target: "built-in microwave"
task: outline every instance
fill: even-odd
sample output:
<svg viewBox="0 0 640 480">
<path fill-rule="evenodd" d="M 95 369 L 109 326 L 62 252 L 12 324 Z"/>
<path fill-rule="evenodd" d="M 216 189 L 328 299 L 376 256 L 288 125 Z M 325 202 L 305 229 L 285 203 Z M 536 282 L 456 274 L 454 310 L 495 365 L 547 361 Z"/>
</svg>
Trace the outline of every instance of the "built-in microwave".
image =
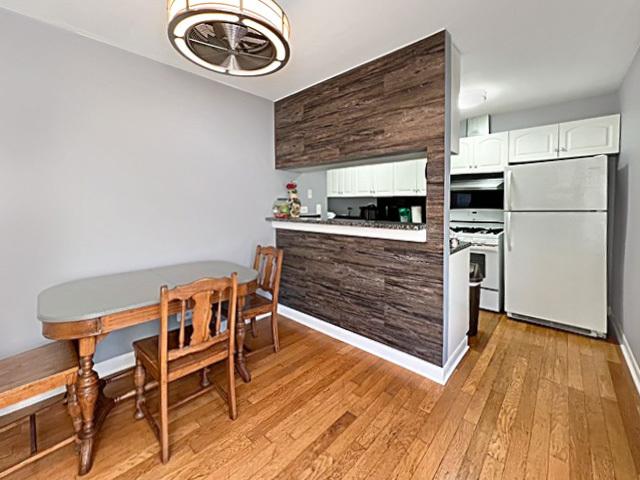
<svg viewBox="0 0 640 480">
<path fill-rule="evenodd" d="M 502 176 L 498 177 L 480 178 L 453 178 L 451 182 L 451 209 L 482 209 L 503 210 L 504 200 L 504 181 Z"/>
</svg>

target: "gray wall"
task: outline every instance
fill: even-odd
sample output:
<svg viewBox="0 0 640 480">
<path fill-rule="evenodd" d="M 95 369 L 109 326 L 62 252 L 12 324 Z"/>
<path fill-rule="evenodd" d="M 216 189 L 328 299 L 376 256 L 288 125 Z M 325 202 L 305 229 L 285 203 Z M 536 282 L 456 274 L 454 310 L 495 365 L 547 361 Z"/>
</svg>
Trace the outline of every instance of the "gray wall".
<svg viewBox="0 0 640 480">
<path fill-rule="evenodd" d="M 615 321 L 620 325 L 632 349 L 636 359 L 640 359 L 640 286 L 640 49 L 626 76 L 620 92 L 620 100 L 622 115 L 622 128 L 621 151 L 619 159 L 616 184 L 613 271 L 613 289 L 612 296 Z"/>
<path fill-rule="evenodd" d="M 0 188 L 0 255 L 0 329 L 3 333 L 0 358 L 44 343 L 36 313 L 37 293 L 53 284 L 84 277 L 203 259 L 219 258 L 248 264 L 256 243 L 273 243 L 273 231 L 263 218 L 269 215 L 274 198 L 283 193 L 288 175 L 274 171 L 273 106 L 270 102 L 0 9 Z M 131 339 L 150 330 L 137 328 L 111 336 L 99 347 L 98 360 L 130 350 Z"/>
<path fill-rule="evenodd" d="M 491 115 L 491 132 L 500 132 L 549 124 L 620 113 L 619 97 L 616 91 L 611 94 L 577 100 L 530 109 L 500 114 Z"/>
<path fill-rule="evenodd" d="M 316 214 L 316 204 L 321 204 L 323 213 L 327 212 L 327 185 L 326 170 L 312 172 L 298 173 L 290 172 L 291 177 L 298 185 L 299 195 L 301 200 L 302 206 L 308 206 L 308 214 Z M 312 190 L 312 198 L 308 199 L 308 191 Z"/>
</svg>

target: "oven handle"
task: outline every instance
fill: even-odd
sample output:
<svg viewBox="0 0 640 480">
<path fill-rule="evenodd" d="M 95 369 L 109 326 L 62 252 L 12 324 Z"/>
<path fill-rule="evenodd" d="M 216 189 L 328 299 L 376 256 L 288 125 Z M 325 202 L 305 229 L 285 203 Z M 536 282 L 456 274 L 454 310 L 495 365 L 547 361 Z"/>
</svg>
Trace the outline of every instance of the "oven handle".
<svg viewBox="0 0 640 480">
<path fill-rule="evenodd" d="M 498 246 L 494 246 L 480 245 L 472 244 L 471 249 L 477 251 L 487 253 L 499 253 L 499 248 Z"/>
</svg>

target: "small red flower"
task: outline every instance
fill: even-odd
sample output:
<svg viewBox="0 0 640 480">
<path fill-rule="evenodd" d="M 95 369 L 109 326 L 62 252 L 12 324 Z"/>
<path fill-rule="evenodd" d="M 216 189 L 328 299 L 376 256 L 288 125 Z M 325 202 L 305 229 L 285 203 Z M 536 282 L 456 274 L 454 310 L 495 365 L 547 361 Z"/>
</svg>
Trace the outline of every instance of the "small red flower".
<svg viewBox="0 0 640 480">
<path fill-rule="evenodd" d="M 297 189 L 297 184 L 295 182 L 291 182 L 286 185 L 287 190 L 293 190 Z"/>
</svg>

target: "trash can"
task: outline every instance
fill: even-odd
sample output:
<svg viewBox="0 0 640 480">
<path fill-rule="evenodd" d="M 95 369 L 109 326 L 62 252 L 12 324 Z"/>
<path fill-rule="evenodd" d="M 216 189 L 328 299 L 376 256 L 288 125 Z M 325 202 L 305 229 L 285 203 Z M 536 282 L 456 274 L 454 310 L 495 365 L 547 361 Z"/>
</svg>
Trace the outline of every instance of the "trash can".
<svg viewBox="0 0 640 480">
<path fill-rule="evenodd" d="M 469 317 L 469 329 L 467 335 L 470 336 L 476 336 L 478 331 L 479 308 L 480 304 L 481 283 L 484 279 L 479 267 L 477 264 L 472 263 L 470 266 L 469 285 L 469 306 L 470 310 Z"/>
</svg>

